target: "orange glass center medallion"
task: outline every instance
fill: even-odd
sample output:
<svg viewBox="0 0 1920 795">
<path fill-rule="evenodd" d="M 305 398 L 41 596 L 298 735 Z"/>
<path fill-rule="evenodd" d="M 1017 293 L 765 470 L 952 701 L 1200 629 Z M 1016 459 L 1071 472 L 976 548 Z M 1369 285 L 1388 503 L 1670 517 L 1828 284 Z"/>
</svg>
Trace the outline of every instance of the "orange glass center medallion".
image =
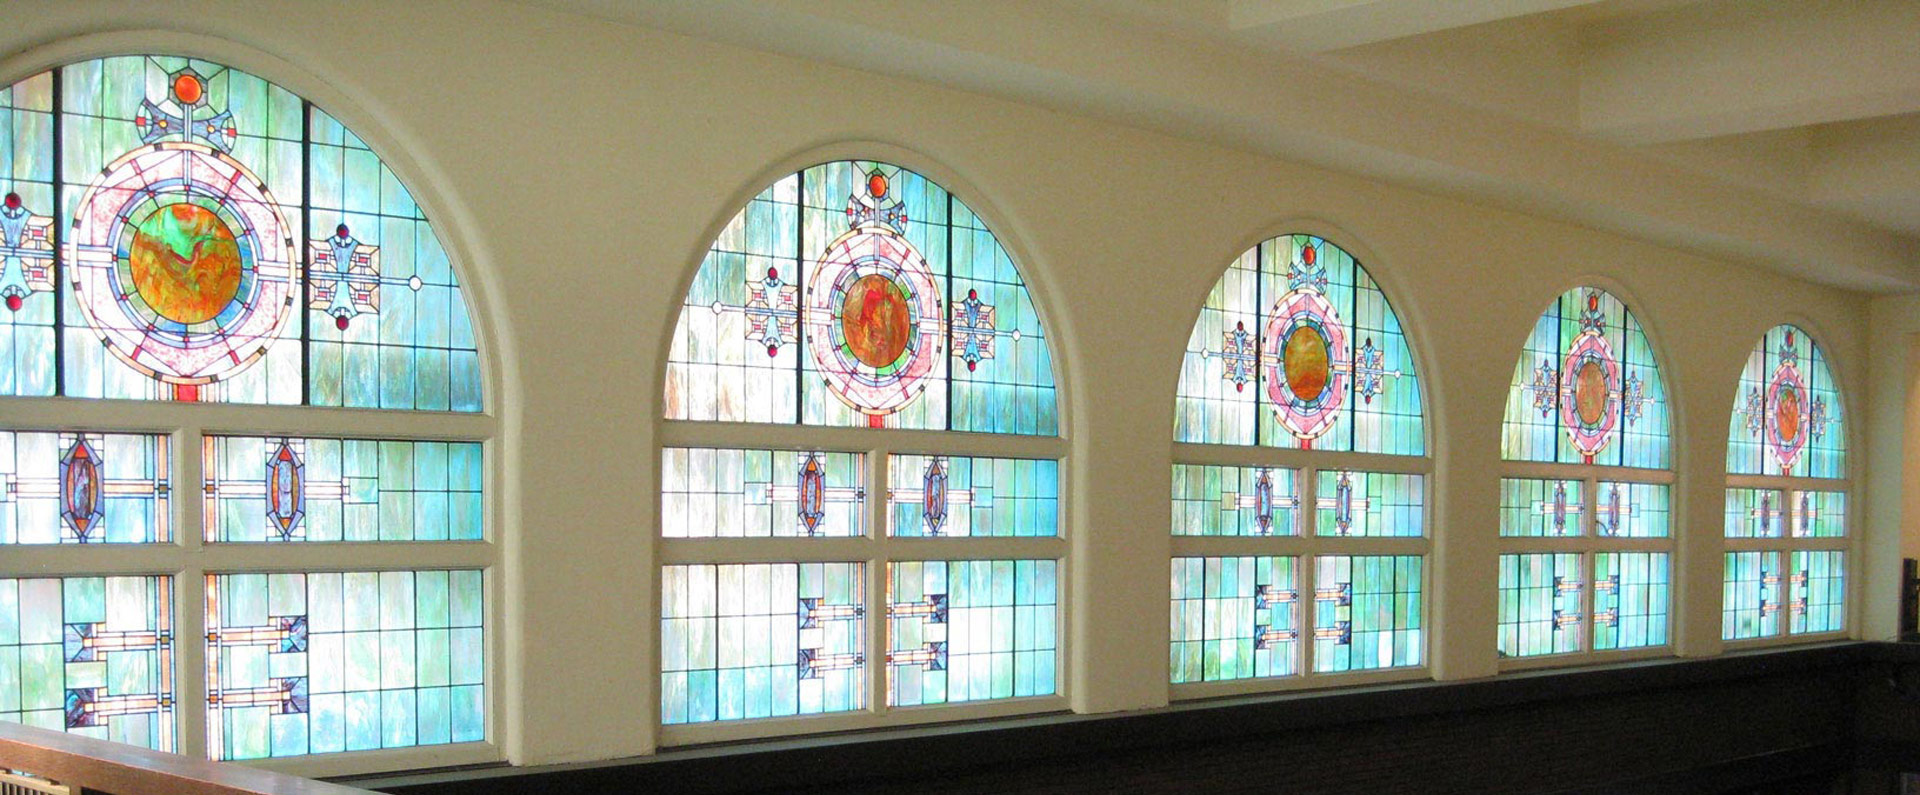
<svg viewBox="0 0 1920 795">
<path fill-rule="evenodd" d="M 1796 389 L 1784 385 L 1780 388 L 1777 401 L 1775 421 L 1778 435 L 1783 442 L 1790 444 L 1795 441 L 1800 430 L 1799 426 L 1801 415 L 1801 400 Z"/>
<path fill-rule="evenodd" d="M 1287 387 L 1299 400 L 1308 401 L 1316 399 L 1324 392 L 1330 379 L 1329 349 L 1325 336 L 1316 327 L 1304 325 L 1294 328 L 1283 344 L 1283 369 Z"/>
<path fill-rule="evenodd" d="M 136 292 L 154 312 L 167 319 L 184 324 L 203 323 L 218 316 L 234 299 L 241 284 L 242 262 L 238 241 L 223 221 L 211 211 L 193 204 L 179 203 L 161 208 L 138 223 L 129 255 L 129 264 Z"/>
<path fill-rule="evenodd" d="M 1604 367 L 1598 360 L 1588 360 L 1578 369 L 1575 387 L 1575 408 L 1577 416 L 1583 424 L 1590 426 L 1600 424 L 1607 406 L 1608 386 Z"/>
<path fill-rule="evenodd" d="M 850 351 L 857 360 L 870 367 L 879 368 L 894 364 L 906 349 L 912 329 L 907 296 L 896 282 L 883 274 L 870 274 L 857 279 L 847 292 L 843 303 L 840 320 L 843 336 Z"/>
</svg>

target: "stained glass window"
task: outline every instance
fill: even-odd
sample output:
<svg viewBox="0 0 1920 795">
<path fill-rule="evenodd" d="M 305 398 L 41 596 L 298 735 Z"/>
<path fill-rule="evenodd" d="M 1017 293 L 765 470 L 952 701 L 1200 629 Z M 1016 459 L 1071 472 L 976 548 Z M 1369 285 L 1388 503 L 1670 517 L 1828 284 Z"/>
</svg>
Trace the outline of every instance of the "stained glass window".
<svg viewBox="0 0 1920 795">
<path fill-rule="evenodd" d="M 1791 558 L 1792 601 L 1790 608 L 1790 631 L 1795 634 L 1838 631 L 1845 627 L 1845 553 L 1837 550 L 1795 550 Z"/>
<path fill-rule="evenodd" d="M 482 575 L 480 571 L 389 571 L 377 572 L 207 575 L 208 746 L 214 759 L 234 760 L 484 740 L 485 710 Z"/>
<path fill-rule="evenodd" d="M 176 749 L 173 601 L 171 577 L 116 576 L 18 579 L 0 579 L 0 719 L 168 751 Z"/>
<path fill-rule="evenodd" d="M 1314 666 L 1318 672 L 1345 671 L 1420 665 L 1423 649 L 1421 607 L 1423 557 L 1419 556 L 1334 556 L 1317 557 L 1314 599 Z"/>
<path fill-rule="evenodd" d="M 1795 492 L 1796 502 L 1792 535 L 1796 538 L 1838 538 L 1846 535 L 1846 492 L 1803 491 Z"/>
<path fill-rule="evenodd" d="M 1543 314 L 1529 336 L 1514 375 L 1503 428 L 1502 452 L 1507 460 L 1597 464 L 1649 468 L 1669 467 L 1668 419 L 1664 383 L 1640 324 L 1620 300 L 1598 288 L 1582 287 L 1566 292 Z"/>
<path fill-rule="evenodd" d="M 865 456 L 856 453 L 690 448 L 665 448 L 662 455 L 662 534 L 667 537 L 788 537 L 857 536 L 865 534 Z"/>
<path fill-rule="evenodd" d="M 1053 694 L 1056 685 L 1056 563 L 1050 560 L 969 560 L 890 563 L 887 608 L 890 642 L 888 656 L 890 706 L 907 706 Z"/>
<path fill-rule="evenodd" d="M 291 92 L 246 72 L 203 60 L 166 56 L 120 56 L 78 62 L 27 78 L 0 92 L 0 230 L 0 394 L 372 407 L 474 412 L 482 408 L 478 359 L 467 310 L 445 252 L 421 211 L 389 168 L 331 116 Z"/>
<path fill-rule="evenodd" d="M 865 706 L 865 624 L 863 564 L 855 563 L 807 563 L 803 564 L 678 565 L 662 568 L 661 646 L 662 650 L 661 719 L 666 724 L 801 715 L 860 709 Z"/>
<path fill-rule="evenodd" d="M 1175 432 L 1177 441 L 1417 455 L 1425 453 L 1420 386 L 1406 338 L 1384 294 L 1351 253 L 1312 235 L 1286 235 L 1258 244 L 1231 265 L 1209 295 L 1189 339 L 1176 397 Z"/>
<path fill-rule="evenodd" d="M 1356 472 L 1343 470 L 1318 472 L 1316 532 L 1322 536 L 1418 537 L 1424 535 L 1424 478 L 1419 475 Z"/>
<path fill-rule="evenodd" d="M 395 441 L 285 437 L 208 437 L 204 438 L 206 540 L 222 542 L 479 540 L 482 536 L 482 455 L 480 443 Z"/>
<path fill-rule="evenodd" d="M 1173 468 L 1173 534 L 1177 536 L 1293 536 L 1298 534 L 1299 497 L 1295 487 L 1296 471 L 1289 469 L 1266 467 L 1239 467 L 1175 464 Z"/>
<path fill-rule="evenodd" d="M 1001 244 L 964 202 L 916 172 L 877 161 L 836 161 L 815 166 L 782 179 L 756 197 L 720 232 L 686 296 L 669 355 L 666 395 L 667 418 L 1053 435 L 1058 432 L 1052 362 L 1046 336 L 1019 271 Z"/>
<path fill-rule="evenodd" d="M 1782 492 L 1774 489 L 1750 489 L 1736 488 L 1726 490 L 1725 537 L 1730 538 L 1780 538 L 1785 531 L 1787 505 Z"/>
<path fill-rule="evenodd" d="M 1501 514 L 1500 535 L 1504 537 L 1568 537 L 1580 535 L 1581 520 L 1585 510 L 1583 499 L 1585 480 L 1503 478 L 1501 482 Z"/>
<path fill-rule="evenodd" d="M 1723 639 L 1733 640 L 1777 635 L 1780 631 L 1780 616 L 1784 587 L 1780 572 L 1781 555 L 1774 551 L 1726 552 L 1725 559 L 1725 582 L 1723 596 Z"/>
<path fill-rule="evenodd" d="M 1582 555 L 1563 553 L 1501 554 L 1498 588 L 1499 608 L 1498 651 L 1502 657 L 1514 657 L 1578 652 L 1583 646 L 1584 604 L 1584 584 L 1581 578 Z"/>
<path fill-rule="evenodd" d="M 1596 534 L 1603 538 L 1658 538 L 1668 536 L 1669 512 L 1669 487 L 1663 484 L 1599 481 L 1594 509 Z"/>
<path fill-rule="evenodd" d="M 902 537 L 1052 536 L 1058 533 L 1058 461 L 1046 460 L 944 456 L 906 455 L 894 456 L 889 467 L 891 481 L 888 494 L 889 534 Z"/>
<path fill-rule="evenodd" d="M 1604 650 L 1663 645 L 1667 643 L 1669 592 L 1668 554 L 1664 553 L 1632 552 L 1603 552 L 1594 555 L 1594 648 Z"/>
<path fill-rule="evenodd" d="M 1172 562 L 1171 672 L 1174 683 L 1286 676 L 1299 672 L 1299 598 L 1295 569 L 1298 558 L 1279 556 L 1175 558 Z"/>
<path fill-rule="evenodd" d="M 0 540 L 0 544 L 166 543 L 171 540 L 169 439 L 163 435 L 67 432 L 0 431 Z"/>
<path fill-rule="evenodd" d="M 1753 349 L 1742 372 L 1731 419 L 1727 465 L 1729 473 L 1834 478 L 1845 477 L 1845 427 L 1843 423 L 1843 401 L 1821 348 L 1803 331 L 1791 325 L 1779 325 L 1767 332 Z"/>
</svg>

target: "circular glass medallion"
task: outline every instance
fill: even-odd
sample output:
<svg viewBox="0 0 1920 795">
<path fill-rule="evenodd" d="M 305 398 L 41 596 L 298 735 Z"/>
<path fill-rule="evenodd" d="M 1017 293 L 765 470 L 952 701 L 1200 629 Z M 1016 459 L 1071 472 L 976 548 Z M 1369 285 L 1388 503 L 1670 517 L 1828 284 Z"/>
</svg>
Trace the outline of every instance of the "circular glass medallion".
<svg viewBox="0 0 1920 795">
<path fill-rule="evenodd" d="M 1301 401 L 1317 400 L 1325 391 L 1330 381 L 1331 371 L 1328 343 L 1324 334 L 1314 325 L 1301 324 L 1287 336 L 1283 350 L 1283 370 L 1286 385 L 1290 392 Z"/>
<path fill-rule="evenodd" d="M 849 350 L 856 360 L 870 367 L 879 368 L 894 364 L 906 350 L 913 328 L 908 296 L 898 283 L 884 274 L 874 273 L 859 277 L 846 292 L 840 315 L 841 330 Z"/>
<path fill-rule="evenodd" d="M 1581 423 L 1589 426 L 1598 425 L 1604 417 L 1608 402 L 1608 386 L 1605 368 L 1599 360 L 1590 358 L 1583 362 L 1577 371 L 1575 385 L 1575 410 Z"/>
<path fill-rule="evenodd" d="M 129 253 L 129 264 L 137 293 L 156 314 L 182 324 L 202 323 L 212 319 L 230 304 L 240 288 L 243 265 L 238 243 L 229 227 L 214 213 L 196 205 L 182 202 L 162 207 L 137 223 Z"/>
</svg>

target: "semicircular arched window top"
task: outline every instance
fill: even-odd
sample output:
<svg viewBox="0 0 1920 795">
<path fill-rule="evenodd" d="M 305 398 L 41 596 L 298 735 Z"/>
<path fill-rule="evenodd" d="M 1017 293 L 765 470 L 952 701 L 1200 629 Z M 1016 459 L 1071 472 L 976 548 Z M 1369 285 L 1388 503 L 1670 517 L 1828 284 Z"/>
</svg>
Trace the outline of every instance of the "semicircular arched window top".
<svg viewBox="0 0 1920 795">
<path fill-rule="evenodd" d="M 1845 478 L 1845 437 L 1839 389 L 1829 369 L 1822 348 L 1803 330 L 1785 323 L 1770 329 L 1754 347 L 1742 372 L 1731 421 L 1727 468 L 1731 474 Z"/>
<path fill-rule="evenodd" d="M 1188 344 L 1177 390 L 1176 441 L 1409 455 L 1423 455 L 1425 438 L 1419 381 L 1400 321 L 1378 286 L 1350 253 L 1316 236 L 1297 234 L 1276 237 L 1249 250 L 1230 266 L 1209 295 Z"/>
<path fill-rule="evenodd" d="M 1664 468 L 1669 465 L 1667 402 L 1662 379 L 1649 344 L 1636 318 L 1619 299 L 1598 287 L 1580 287 L 1563 293 L 1537 322 L 1516 369 L 1509 397 L 1501 450 L 1505 460 Z"/>
<path fill-rule="evenodd" d="M 0 300 L 0 394 L 465 411 L 482 410 L 481 377 L 471 321 L 451 264 L 427 218 L 398 178 L 365 143 L 313 103 L 258 76 L 212 62 L 172 56 L 122 56 L 82 61 L 32 76 L 0 91 L 0 126 L 13 145 L 0 151 Z"/>
<path fill-rule="evenodd" d="M 1052 362 L 1046 337 L 1021 275 L 1002 245 L 965 203 L 919 173 L 877 161 L 837 161 L 817 165 L 781 179 L 748 203 L 720 233 L 689 289 L 673 339 L 665 391 L 667 419 L 970 431 L 1044 435 L 1058 434 Z"/>
</svg>

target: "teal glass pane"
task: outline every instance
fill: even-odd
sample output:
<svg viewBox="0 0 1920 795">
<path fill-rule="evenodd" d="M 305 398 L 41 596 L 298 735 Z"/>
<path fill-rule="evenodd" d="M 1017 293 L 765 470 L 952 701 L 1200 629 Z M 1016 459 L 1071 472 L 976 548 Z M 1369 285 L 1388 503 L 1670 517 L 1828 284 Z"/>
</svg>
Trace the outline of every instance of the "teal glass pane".
<svg viewBox="0 0 1920 795">
<path fill-rule="evenodd" d="M 1646 538 L 1667 537 L 1670 532 L 1670 486 L 1658 484 L 1603 481 L 1597 483 L 1595 514 L 1596 535 L 1602 538 Z"/>
<path fill-rule="evenodd" d="M 1800 491 L 1792 493 L 1795 500 L 1792 535 L 1796 538 L 1837 538 L 1846 536 L 1846 492 L 1824 491 L 1814 492 Z"/>
<path fill-rule="evenodd" d="M 1323 239 L 1309 235 L 1286 235 L 1266 241 L 1241 256 L 1215 285 L 1190 336 L 1176 396 L 1175 434 L 1179 441 L 1417 455 L 1425 453 L 1420 386 L 1405 335 L 1383 292 L 1350 253 Z"/>
<path fill-rule="evenodd" d="M 475 541 L 484 537 L 482 444 L 471 442 L 400 441 L 286 437 L 207 437 L 203 441 L 205 540 L 215 542 L 382 541 Z"/>
<path fill-rule="evenodd" d="M 1320 673 L 1412 666 L 1422 664 L 1424 647 L 1422 578 L 1423 558 L 1419 556 L 1322 556 L 1314 558 L 1314 671 Z"/>
<path fill-rule="evenodd" d="M 664 448 L 662 454 L 662 535 L 672 538 L 864 536 L 866 516 L 865 456 L 857 453 L 691 448 Z"/>
<path fill-rule="evenodd" d="M 1668 636 L 1669 588 L 1669 556 L 1665 553 L 1631 552 L 1602 552 L 1594 555 L 1594 649 L 1607 650 L 1666 645 Z"/>
<path fill-rule="evenodd" d="M 1746 551 L 1725 553 L 1723 601 L 1723 640 L 1736 640 L 1775 636 L 1781 632 L 1780 618 L 1783 595 L 1783 582 L 1780 574 L 1781 554 L 1776 551 Z"/>
<path fill-rule="evenodd" d="M 1754 347 L 1741 373 L 1729 430 L 1728 471 L 1733 473 L 1835 478 L 1846 477 L 1844 407 L 1840 392 L 1821 349 L 1803 329 L 1783 324 L 1768 331 Z"/>
<path fill-rule="evenodd" d="M 1298 558 L 1274 556 L 1173 558 L 1171 568 L 1170 681 L 1178 683 L 1295 675 L 1299 671 L 1299 597 L 1295 571 Z"/>
<path fill-rule="evenodd" d="M 42 72 L 0 90 L 0 209 L 0 300 L 7 310 L 0 313 L 0 395 L 48 396 L 55 392 L 55 288 L 59 279 L 55 257 L 52 100 L 53 88 L 52 72 Z"/>
<path fill-rule="evenodd" d="M 908 706 L 1054 694 L 1056 687 L 1057 649 L 1057 563 L 1051 560 L 899 561 L 889 564 L 887 607 L 889 635 L 889 706 Z"/>
<path fill-rule="evenodd" d="M 1176 464 L 1172 467 L 1172 534 L 1176 536 L 1293 536 L 1298 534 L 1301 509 L 1295 470 L 1265 467 L 1240 467 Z"/>
<path fill-rule="evenodd" d="M 1789 632 L 1796 634 L 1840 631 L 1846 627 L 1846 581 L 1844 552 L 1835 550 L 1796 550 L 1791 556 L 1792 600 L 1790 609 Z"/>
<path fill-rule="evenodd" d="M 166 543 L 172 540 L 170 501 L 170 439 L 162 435 L 66 432 L 0 431 L 0 544 Z"/>
<path fill-rule="evenodd" d="M 897 537 L 1049 537 L 1059 535 L 1059 472 L 1056 460 L 910 455 L 896 455 L 889 460 L 888 533 Z"/>
<path fill-rule="evenodd" d="M 816 714 L 862 709 L 865 705 L 864 565 L 857 563 L 681 565 L 662 567 L 661 656 L 661 721 L 672 724 Z"/>
<path fill-rule="evenodd" d="M 307 321 L 312 329 L 311 356 L 315 364 L 308 384 L 313 405 L 474 412 L 483 410 L 479 361 L 468 309 L 448 255 L 420 207 L 387 165 L 360 139 L 324 111 L 312 109 L 308 153 L 313 202 L 305 251 L 308 278 Z"/>
<path fill-rule="evenodd" d="M 1049 344 L 1023 280 L 1007 252 L 965 204 L 923 176 L 888 163 L 838 160 L 814 166 L 777 182 L 748 203 L 717 237 L 686 295 L 669 353 L 665 414 L 669 418 L 1055 435 L 1059 424 Z"/>
<path fill-rule="evenodd" d="M 1650 468 L 1669 467 L 1668 411 L 1663 379 L 1638 321 L 1619 299 L 1596 287 L 1579 287 L 1562 294 L 1539 319 L 1516 366 L 1503 424 L 1502 453 L 1506 460 L 1582 463 Z"/>
<path fill-rule="evenodd" d="M 176 749 L 176 736 L 171 578 L 150 576 L 0 579 L 0 719 L 170 752 Z"/>
<path fill-rule="evenodd" d="M 1500 555 L 1498 591 L 1499 607 L 1497 647 L 1500 657 L 1522 657 L 1577 652 L 1583 645 L 1584 584 L 1581 578 L 1581 555 L 1569 553 L 1527 553 Z"/>
<path fill-rule="evenodd" d="M 208 575 L 206 585 L 208 749 L 212 758 L 223 761 L 485 741 L 484 573 L 475 570 Z"/>
<path fill-rule="evenodd" d="M 1584 481 L 1513 478 L 1501 478 L 1501 512 L 1500 535 L 1504 537 L 1575 537 L 1581 535 L 1582 516 L 1585 507 L 1583 501 Z"/>
<path fill-rule="evenodd" d="M 1725 538 L 1780 538 L 1785 530 L 1787 501 L 1781 491 L 1770 489 L 1730 488 L 1726 490 Z"/>
<path fill-rule="evenodd" d="M 1424 477 L 1420 475 L 1321 470 L 1318 474 L 1318 490 L 1316 498 L 1316 535 L 1323 536 L 1380 537 L 1419 537 L 1424 535 Z"/>
</svg>

